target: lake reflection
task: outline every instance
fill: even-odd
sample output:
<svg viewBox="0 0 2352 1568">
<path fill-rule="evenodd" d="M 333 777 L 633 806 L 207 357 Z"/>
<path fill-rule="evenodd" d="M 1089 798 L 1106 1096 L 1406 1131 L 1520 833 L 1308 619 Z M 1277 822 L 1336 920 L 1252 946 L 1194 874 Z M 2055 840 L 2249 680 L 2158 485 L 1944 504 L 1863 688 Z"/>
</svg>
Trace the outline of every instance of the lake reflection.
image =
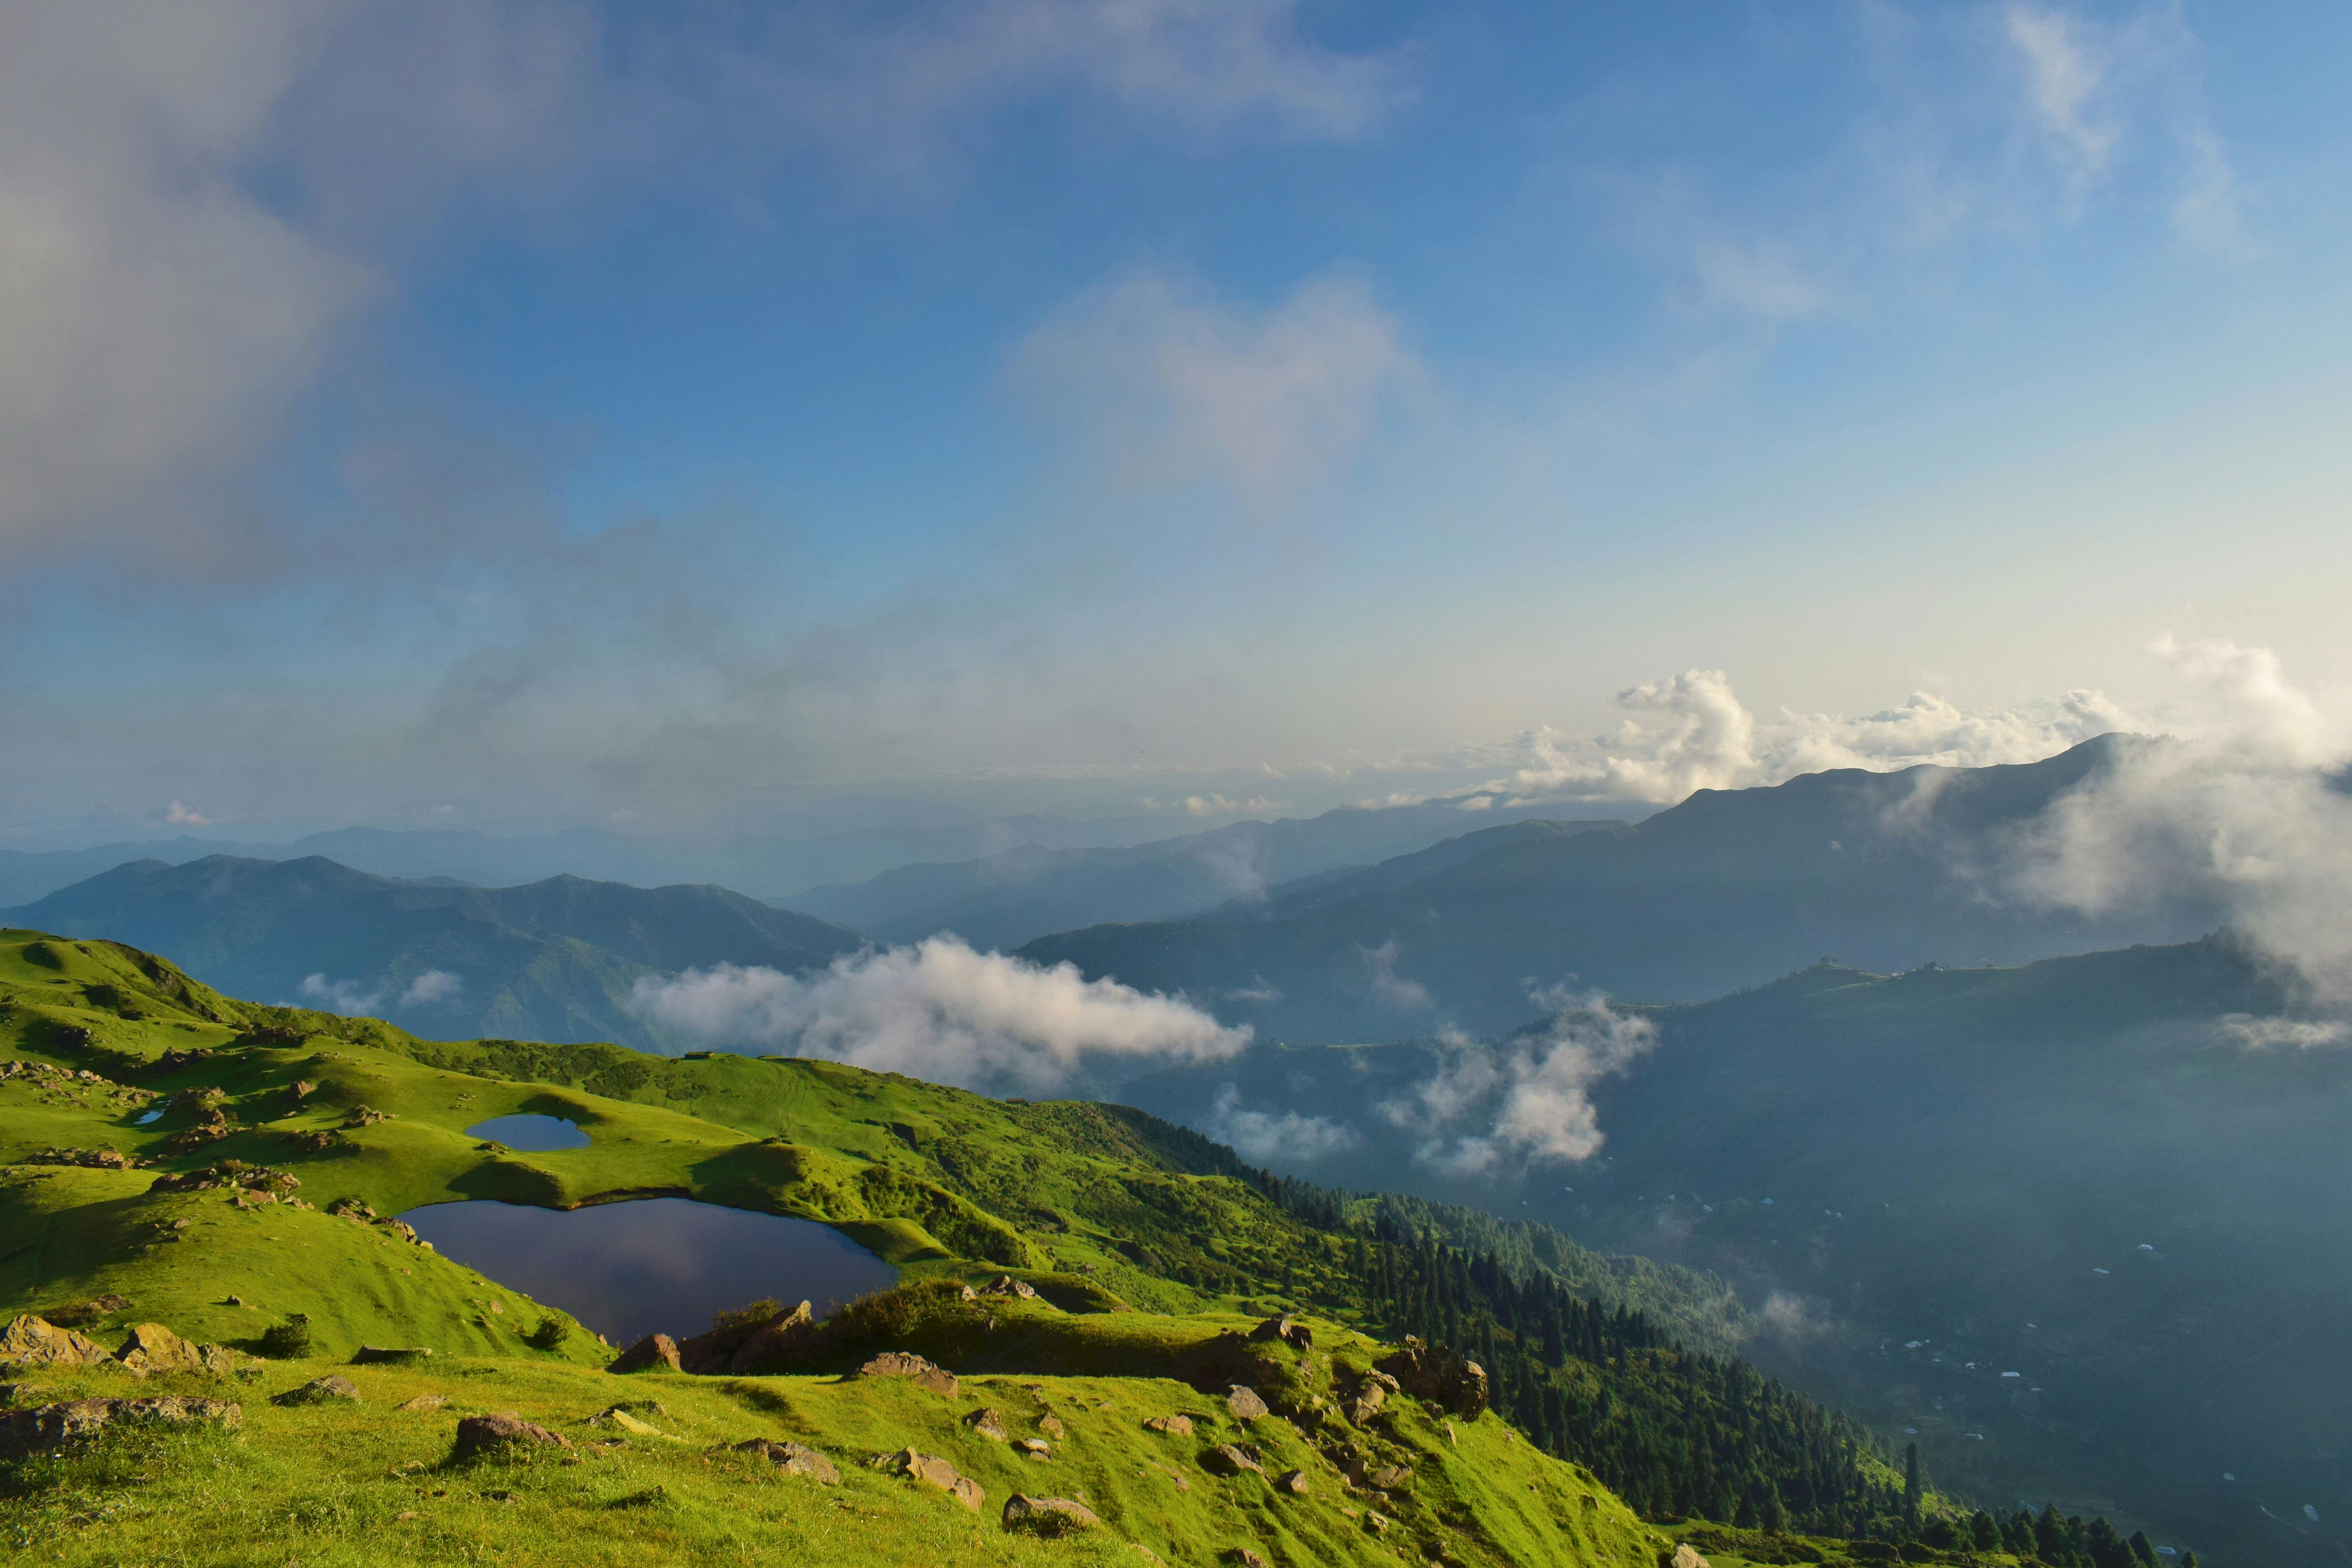
<svg viewBox="0 0 2352 1568">
<path fill-rule="evenodd" d="M 517 1152 L 543 1152 L 587 1146 L 593 1140 L 571 1120 L 542 1114 L 513 1114 L 488 1119 L 465 1129 L 466 1135 L 497 1142 Z"/>
<path fill-rule="evenodd" d="M 713 1313 L 768 1296 L 790 1305 L 809 1299 L 821 1317 L 833 1307 L 896 1283 L 897 1271 L 835 1229 L 813 1222 L 674 1198 L 656 1198 L 566 1211 L 478 1201 L 426 1205 L 401 1215 L 443 1255 L 564 1311 L 623 1346 L 654 1331 L 681 1338 L 708 1330 Z"/>
</svg>

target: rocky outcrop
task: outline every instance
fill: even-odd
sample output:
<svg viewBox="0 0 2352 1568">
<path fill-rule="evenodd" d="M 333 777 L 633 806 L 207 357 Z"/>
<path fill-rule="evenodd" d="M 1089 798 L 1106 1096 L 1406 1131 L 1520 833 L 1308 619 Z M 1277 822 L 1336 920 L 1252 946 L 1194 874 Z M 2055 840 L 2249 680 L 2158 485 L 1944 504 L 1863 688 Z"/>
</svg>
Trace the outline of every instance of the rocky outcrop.
<svg viewBox="0 0 2352 1568">
<path fill-rule="evenodd" d="M 1444 1347 L 1427 1345 L 1416 1337 L 1407 1335 L 1403 1349 L 1377 1363 L 1379 1370 L 1392 1376 L 1403 1390 L 1425 1401 L 1441 1405 L 1455 1415 L 1474 1419 L 1487 1407 L 1489 1381 L 1484 1368 L 1458 1352 Z"/>
<path fill-rule="evenodd" d="M 1409 1489 L 1413 1479 L 1413 1473 L 1410 1467 L 1400 1465 L 1390 1465 L 1368 1471 L 1365 1479 L 1371 1488 L 1383 1491 L 1398 1491 Z"/>
<path fill-rule="evenodd" d="M 1311 1489 L 1308 1479 L 1303 1471 L 1296 1468 L 1285 1472 L 1274 1481 L 1277 1490 L 1298 1496 L 1307 1496 Z"/>
<path fill-rule="evenodd" d="M 331 1403 L 339 1401 L 360 1402 L 361 1394 L 355 1384 L 341 1377 L 331 1373 L 273 1397 L 271 1404 L 285 1406 Z"/>
<path fill-rule="evenodd" d="M 1038 1292 L 1028 1283 L 1003 1274 L 997 1280 L 981 1289 L 978 1294 L 1016 1298 L 1026 1300 L 1040 1300 Z"/>
<path fill-rule="evenodd" d="M 958 1381 L 954 1375 L 919 1355 L 901 1352 L 887 1352 L 869 1360 L 857 1370 L 857 1377 L 901 1377 L 908 1379 L 918 1387 L 949 1399 L 959 1397 Z"/>
<path fill-rule="evenodd" d="M 984 1500 L 985 1492 L 979 1483 L 962 1475 L 948 1461 L 936 1456 L 924 1455 L 908 1448 L 890 1458 L 890 1467 L 921 1484 L 946 1492 L 972 1512 L 979 1512 Z"/>
<path fill-rule="evenodd" d="M 1233 1384 L 1227 1392 L 1226 1402 L 1229 1411 L 1235 1419 L 1245 1422 L 1265 1417 L 1270 1414 L 1269 1408 L 1255 1389 L 1243 1384 Z"/>
<path fill-rule="evenodd" d="M 0 1458 L 16 1458 L 37 1452 L 48 1452 L 93 1438 L 109 1428 L 128 1426 L 213 1424 L 226 1428 L 241 1424 L 241 1405 L 232 1402 L 203 1398 L 157 1397 L 153 1398 L 95 1398 L 40 1405 L 28 1409 L 0 1412 Z"/>
<path fill-rule="evenodd" d="M 1312 1331 L 1287 1314 L 1282 1314 L 1268 1319 L 1259 1324 L 1248 1337 L 1254 1341 L 1277 1341 L 1301 1352 L 1311 1349 L 1313 1342 Z"/>
<path fill-rule="evenodd" d="M 1142 1424 L 1146 1429 L 1173 1436 L 1193 1436 L 1193 1424 L 1189 1416 L 1179 1414 L 1147 1418 Z"/>
<path fill-rule="evenodd" d="M 37 1316 L 23 1315 L 11 1321 L 5 1331 L 0 1331 L 0 1365 L 17 1367 L 39 1365 L 89 1365 L 109 1359 L 107 1352 L 90 1340 L 70 1330 L 60 1328 Z"/>
<path fill-rule="evenodd" d="M 1065 1498 L 1034 1498 L 1015 1492 L 1008 1500 L 1002 1515 L 1004 1528 L 1051 1538 L 1072 1534 L 1100 1525 L 1101 1520 L 1085 1504 Z"/>
<path fill-rule="evenodd" d="M 646 1336 L 625 1351 L 605 1369 L 618 1374 L 651 1370 L 681 1371 L 680 1347 L 668 1335 L 656 1332 Z"/>
<path fill-rule="evenodd" d="M 772 1461 L 780 1473 L 803 1477 L 827 1486 L 838 1485 L 841 1479 L 837 1468 L 829 1458 L 816 1450 L 794 1442 L 755 1438 L 735 1445 L 737 1451 L 756 1454 Z"/>
<path fill-rule="evenodd" d="M 992 1407 L 985 1407 L 964 1418 L 966 1423 L 978 1436 L 998 1442 L 1009 1441 L 1009 1434 L 1001 1412 Z"/>
<path fill-rule="evenodd" d="M 1671 1568 L 1710 1568 L 1709 1562 L 1686 1542 L 1677 1544 L 1671 1560 Z"/>
<path fill-rule="evenodd" d="M 463 1417 L 457 1425 L 454 1457 L 460 1460 L 488 1456 L 505 1450 L 539 1446 L 571 1447 L 567 1438 L 541 1426 L 523 1420 L 518 1413 L 510 1411 Z"/>
<path fill-rule="evenodd" d="M 677 1346 L 680 1370 L 704 1375 L 740 1375 L 772 1372 L 798 1363 L 820 1332 L 810 1302 L 803 1300 L 794 1307 L 755 1323 L 734 1324 L 688 1339 Z"/>
<path fill-rule="evenodd" d="M 133 1163 L 131 1158 L 113 1149 L 49 1148 L 36 1151 L 20 1157 L 16 1163 L 30 1165 L 53 1165 L 116 1170 L 130 1169 Z"/>
<path fill-rule="evenodd" d="M 163 1325 L 150 1322 L 136 1325 L 116 1358 L 127 1367 L 140 1373 L 203 1373 L 207 1371 L 205 1351 L 221 1352 L 222 1346 L 201 1347 L 178 1336 Z"/>
</svg>

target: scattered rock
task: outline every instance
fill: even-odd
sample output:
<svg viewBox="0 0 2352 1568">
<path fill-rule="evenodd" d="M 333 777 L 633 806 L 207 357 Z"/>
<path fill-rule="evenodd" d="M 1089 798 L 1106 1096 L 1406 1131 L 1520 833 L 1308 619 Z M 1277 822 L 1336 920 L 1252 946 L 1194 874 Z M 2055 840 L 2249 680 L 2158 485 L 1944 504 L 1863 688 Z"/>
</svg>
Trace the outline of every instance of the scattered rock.
<svg viewBox="0 0 2352 1568">
<path fill-rule="evenodd" d="M 1370 1486 L 1381 1491 L 1396 1491 L 1408 1489 L 1412 1482 L 1413 1473 L 1410 1467 L 1400 1465 L 1391 1465 L 1369 1471 L 1366 1479 Z"/>
<path fill-rule="evenodd" d="M 1009 1436 L 1001 1413 L 993 1407 L 984 1407 L 965 1419 L 965 1423 L 979 1436 L 999 1442 L 1007 1441 Z"/>
<path fill-rule="evenodd" d="M 779 1370 L 794 1363 L 818 1331 L 811 1303 L 804 1300 L 760 1322 L 735 1324 L 688 1339 L 677 1346 L 681 1370 L 696 1374 L 751 1374 Z"/>
<path fill-rule="evenodd" d="M 979 1512 L 984 1500 L 984 1490 L 977 1482 L 961 1474 L 946 1460 L 938 1457 L 919 1454 L 910 1448 L 902 1451 L 890 1461 L 893 1468 L 920 1483 L 948 1493 L 973 1513 Z"/>
<path fill-rule="evenodd" d="M 423 1394 L 415 1396 L 395 1406 L 396 1412 L 414 1413 L 437 1409 L 446 1405 L 447 1399 L 446 1395 L 438 1394 Z"/>
<path fill-rule="evenodd" d="M 242 1407 L 236 1403 L 203 1398 L 94 1398 L 43 1405 L 26 1409 L 0 1413 L 0 1458 L 53 1450 L 93 1437 L 110 1426 L 212 1423 L 230 1428 L 241 1424 Z"/>
<path fill-rule="evenodd" d="M 681 1370 L 679 1346 L 667 1334 L 655 1333 L 645 1336 L 607 1366 L 607 1371 L 617 1373 L 627 1373 L 648 1370 Z"/>
<path fill-rule="evenodd" d="M 224 1305 L 238 1308 L 246 1308 L 249 1305 L 239 1295 L 230 1294 L 224 1299 Z"/>
<path fill-rule="evenodd" d="M 1709 1562 L 1686 1542 L 1678 1543 L 1671 1560 L 1671 1568 L 1710 1568 Z"/>
<path fill-rule="evenodd" d="M 1377 1511 L 1367 1510 L 1364 1515 L 1364 1522 L 1367 1528 L 1376 1534 L 1385 1534 L 1392 1521 Z"/>
<path fill-rule="evenodd" d="M 1149 1418 L 1142 1425 L 1148 1429 L 1173 1436 L 1193 1436 L 1193 1425 L 1189 1416 L 1178 1414 Z"/>
<path fill-rule="evenodd" d="M 361 1346 L 352 1357 L 352 1364 L 389 1363 L 411 1363 L 429 1359 L 436 1352 L 429 1347 L 390 1347 Z"/>
<path fill-rule="evenodd" d="M 1171 1468 L 1154 1461 L 1147 1461 L 1150 1468 L 1159 1471 L 1172 1481 L 1180 1492 L 1189 1492 L 1190 1488 L 1189 1479 L 1181 1473 Z"/>
<path fill-rule="evenodd" d="M 54 1165 L 117 1170 L 131 1168 L 132 1162 L 129 1156 L 111 1149 L 53 1148 L 39 1150 L 20 1157 L 16 1163 L 35 1165 Z"/>
<path fill-rule="evenodd" d="M 617 1405 L 602 1412 L 594 1420 L 639 1436 L 658 1437 L 673 1441 L 684 1441 L 639 1418 L 625 1408 Z"/>
<path fill-rule="evenodd" d="M 67 1328 L 81 1328 L 126 1309 L 131 1303 L 127 1298 L 115 1294 L 104 1294 L 83 1302 L 48 1311 L 45 1317 L 52 1325 Z"/>
<path fill-rule="evenodd" d="M 1307 1478 L 1302 1470 L 1295 1468 L 1285 1472 L 1274 1481 L 1277 1489 L 1297 1496 L 1307 1496 L 1311 1489 Z"/>
<path fill-rule="evenodd" d="M 1099 1518 L 1087 1506 L 1072 1500 L 1057 1498 L 1034 1498 L 1016 1492 L 1010 1497 L 1003 1512 L 1003 1524 L 1008 1530 L 1018 1530 L 1045 1537 L 1070 1535 L 1102 1523 Z"/>
<path fill-rule="evenodd" d="M 1311 1330 L 1287 1314 L 1281 1314 L 1268 1319 L 1259 1324 L 1248 1336 L 1254 1341 L 1279 1341 L 1300 1352 L 1311 1349 L 1313 1337 Z"/>
<path fill-rule="evenodd" d="M 1247 1548 L 1234 1547 L 1224 1553 L 1225 1560 L 1240 1568 L 1270 1568 L 1270 1564 L 1263 1557 Z"/>
<path fill-rule="evenodd" d="M 1221 1444 L 1214 1448 L 1211 1457 L 1218 1468 L 1234 1475 L 1247 1471 L 1264 1476 L 1265 1472 L 1258 1451 L 1251 1445 Z"/>
<path fill-rule="evenodd" d="M 0 1335 L 0 1364 L 22 1366 L 39 1365 L 92 1365 L 108 1359 L 107 1352 L 91 1341 L 70 1330 L 60 1328 L 37 1316 L 25 1315 L 16 1318 Z"/>
<path fill-rule="evenodd" d="M 464 1417 L 457 1423 L 455 1457 L 460 1459 L 472 1458 L 519 1445 L 549 1445 L 569 1448 L 569 1440 L 541 1426 L 523 1420 L 518 1413 L 509 1411 Z"/>
<path fill-rule="evenodd" d="M 1024 1438 L 1014 1442 L 1013 1447 L 1033 1460 L 1048 1461 L 1051 1457 L 1051 1444 L 1042 1438 Z"/>
<path fill-rule="evenodd" d="M 1028 1300 L 1038 1300 L 1038 1292 L 1027 1283 L 1003 1274 L 998 1279 L 983 1289 L 981 1294 L 1012 1297 Z"/>
<path fill-rule="evenodd" d="M 839 1485 L 841 1478 L 837 1468 L 828 1458 L 816 1450 L 794 1442 L 755 1438 L 735 1445 L 737 1451 L 756 1453 L 772 1461 L 781 1472 L 807 1478 L 827 1486 Z"/>
<path fill-rule="evenodd" d="M 329 1374 L 275 1396 L 270 1403 L 280 1405 L 294 1405 L 330 1403 L 337 1400 L 357 1402 L 362 1398 L 354 1384 L 340 1376 Z"/>
<path fill-rule="evenodd" d="M 1248 1421 L 1265 1417 L 1270 1414 L 1269 1408 L 1254 1388 L 1234 1384 L 1229 1389 L 1226 1400 L 1228 1409 L 1236 1420 Z"/>
<path fill-rule="evenodd" d="M 1040 1429 L 1055 1438 L 1058 1439 L 1066 1436 L 1065 1426 L 1057 1417 L 1050 1414 L 1046 1414 L 1039 1418 L 1038 1423 Z"/>
<path fill-rule="evenodd" d="M 902 1377 L 909 1379 L 918 1387 L 950 1399 L 958 1398 L 958 1382 L 954 1375 L 919 1355 L 901 1352 L 887 1352 L 871 1359 L 857 1370 L 858 1377 Z"/>
<path fill-rule="evenodd" d="M 1458 1447 L 1458 1436 L 1454 1424 L 1450 1421 L 1444 1423 L 1444 1428 L 1449 1446 Z"/>
</svg>

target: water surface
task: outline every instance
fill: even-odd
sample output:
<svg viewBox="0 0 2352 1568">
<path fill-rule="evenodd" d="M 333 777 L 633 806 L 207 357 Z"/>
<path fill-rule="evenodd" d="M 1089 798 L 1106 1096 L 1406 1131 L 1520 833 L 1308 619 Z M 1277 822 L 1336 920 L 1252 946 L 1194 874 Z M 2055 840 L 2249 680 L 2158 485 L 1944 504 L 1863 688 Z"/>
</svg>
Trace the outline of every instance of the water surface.
<svg viewBox="0 0 2352 1568">
<path fill-rule="evenodd" d="M 569 1119 L 540 1114 L 511 1114 L 489 1119 L 465 1129 L 466 1135 L 499 1142 L 514 1151 L 535 1152 L 558 1151 L 586 1146 L 592 1142 L 591 1137 Z"/>
<path fill-rule="evenodd" d="M 401 1215 L 441 1253 L 507 1286 L 565 1310 L 621 1346 L 656 1331 L 681 1338 L 708 1330 L 713 1312 L 771 1296 L 789 1305 L 809 1299 L 821 1317 L 833 1307 L 895 1283 L 898 1271 L 836 1230 L 814 1222 L 675 1198 L 656 1198 L 567 1211 L 479 1201 L 429 1205 Z"/>
</svg>

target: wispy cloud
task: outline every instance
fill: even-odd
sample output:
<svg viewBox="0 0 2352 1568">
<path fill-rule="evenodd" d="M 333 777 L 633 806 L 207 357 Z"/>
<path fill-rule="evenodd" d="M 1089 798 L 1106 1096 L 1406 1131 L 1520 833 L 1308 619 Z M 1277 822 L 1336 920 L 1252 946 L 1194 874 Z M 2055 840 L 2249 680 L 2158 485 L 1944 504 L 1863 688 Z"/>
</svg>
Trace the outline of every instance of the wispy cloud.
<svg viewBox="0 0 2352 1568">
<path fill-rule="evenodd" d="M 1558 989 L 1538 992 L 1532 999 L 1557 1011 L 1546 1031 L 1499 1046 L 1453 1036 L 1439 1040 L 1439 1067 L 1429 1078 L 1380 1108 L 1389 1121 L 1416 1139 L 1415 1159 L 1445 1175 L 1485 1177 L 1536 1161 L 1577 1162 L 1592 1156 L 1605 1142 L 1591 1092 L 1599 1080 L 1622 1073 L 1658 1044 L 1657 1029 L 1647 1018 L 1616 1012 L 1601 994 Z"/>
<path fill-rule="evenodd" d="M 1286 1111 L 1279 1115 L 1244 1108 L 1236 1084 L 1223 1085 L 1203 1131 L 1257 1164 L 1281 1168 L 1313 1163 L 1361 1146 L 1363 1136 L 1351 1126 L 1328 1118 Z"/>
</svg>

